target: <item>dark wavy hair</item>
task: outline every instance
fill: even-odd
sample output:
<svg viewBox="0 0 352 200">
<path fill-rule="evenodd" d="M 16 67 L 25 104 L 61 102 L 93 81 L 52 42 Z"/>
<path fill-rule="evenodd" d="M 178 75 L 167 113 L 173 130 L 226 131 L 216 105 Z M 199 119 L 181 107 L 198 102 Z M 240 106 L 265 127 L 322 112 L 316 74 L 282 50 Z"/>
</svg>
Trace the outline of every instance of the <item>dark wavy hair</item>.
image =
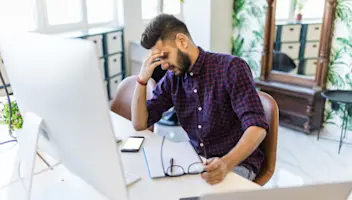
<svg viewBox="0 0 352 200">
<path fill-rule="evenodd" d="M 186 35 L 190 36 L 189 32 L 186 26 L 183 22 L 172 15 L 168 14 L 160 14 L 151 20 L 151 21 L 147 26 L 142 34 L 140 43 L 143 47 L 147 49 L 151 49 L 160 38 L 163 41 L 168 40 L 175 39 L 177 33 L 182 33 Z"/>
</svg>

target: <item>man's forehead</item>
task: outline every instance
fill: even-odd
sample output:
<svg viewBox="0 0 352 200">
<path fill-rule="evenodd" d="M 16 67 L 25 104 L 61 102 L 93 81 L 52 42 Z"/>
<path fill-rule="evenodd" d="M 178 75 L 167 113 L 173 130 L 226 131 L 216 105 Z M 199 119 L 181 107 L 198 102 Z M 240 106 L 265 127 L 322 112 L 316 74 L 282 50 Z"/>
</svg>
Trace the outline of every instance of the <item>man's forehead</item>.
<svg viewBox="0 0 352 200">
<path fill-rule="evenodd" d="M 153 53 L 156 53 L 166 51 L 167 49 L 166 45 L 160 40 L 158 40 L 152 48 L 153 49 L 151 49 Z"/>
<path fill-rule="evenodd" d="M 160 40 L 158 40 L 152 48 L 151 47 L 152 53 L 165 52 L 169 52 L 170 50 L 171 44 L 170 46 L 169 42 L 165 41 L 164 42 Z"/>
</svg>

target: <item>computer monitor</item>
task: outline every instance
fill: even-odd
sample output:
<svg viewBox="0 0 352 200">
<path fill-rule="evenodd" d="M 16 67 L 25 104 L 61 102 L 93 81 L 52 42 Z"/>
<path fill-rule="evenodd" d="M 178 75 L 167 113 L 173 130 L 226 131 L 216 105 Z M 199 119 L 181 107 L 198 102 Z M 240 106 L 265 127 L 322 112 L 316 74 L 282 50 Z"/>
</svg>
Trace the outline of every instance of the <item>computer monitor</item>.
<svg viewBox="0 0 352 200">
<path fill-rule="evenodd" d="M 42 134 L 40 134 L 41 148 L 48 152 L 68 169 L 89 184 L 112 200 L 127 200 L 127 192 L 122 165 L 116 144 L 112 125 L 110 117 L 108 100 L 100 74 L 98 57 L 94 44 L 90 41 L 78 39 L 72 39 L 33 33 L 0 33 L 0 52 L 4 62 L 5 69 L 22 115 L 26 117 L 26 113 L 33 113 L 43 119 Z M 27 144 L 20 142 L 20 147 Z"/>
</svg>

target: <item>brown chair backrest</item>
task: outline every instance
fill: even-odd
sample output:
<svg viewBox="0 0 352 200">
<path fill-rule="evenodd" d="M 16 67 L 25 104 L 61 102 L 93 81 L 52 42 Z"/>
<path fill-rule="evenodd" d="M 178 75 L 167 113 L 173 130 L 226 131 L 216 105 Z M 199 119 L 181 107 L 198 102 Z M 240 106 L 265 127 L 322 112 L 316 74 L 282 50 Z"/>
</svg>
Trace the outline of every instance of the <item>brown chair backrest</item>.
<svg viewBox="0 0 352 200">
<path fill-rule="evenodd" d="M 137 81 L 137 77 L 136 75 L 132 75 L 122 80 L 118 86 L 115 96 L 113 99 L 111 106 L 111 111 L 129 120 L 131 120 L 131 110 L 132 100 L 136 85 Z M 156 82 L 151 78 L 148 83 L 147 88 L 147 99 L 151 99 L 153 96 L 153 91 L 156 86 Z"/>
<path fill-rule="evenodd" d="M 265 92 L 259 91 L 258 93 L 260 97 L 265 112 L 266 118 L 269 124 L 269 129 L 266 137 L 260 146 L 260 148 L 264 151 L 265 157 L 264 164 L 261 169 L 254 181 L 256 184 L 263 185 L 270 180 L 275 170 L 276 162 L 277 142 L 278 134 L 279 116 L 279 112 L 277 104 L 274 98 Z"/>
</svg>

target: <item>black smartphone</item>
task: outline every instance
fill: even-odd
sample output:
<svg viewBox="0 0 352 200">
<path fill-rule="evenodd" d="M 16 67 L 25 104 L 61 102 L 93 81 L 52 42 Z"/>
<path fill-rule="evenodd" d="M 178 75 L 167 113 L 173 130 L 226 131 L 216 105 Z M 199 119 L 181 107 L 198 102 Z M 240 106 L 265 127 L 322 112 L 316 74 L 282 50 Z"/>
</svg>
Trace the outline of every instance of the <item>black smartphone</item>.
<svg viewBox="0 0 352 200">
<path fill-rule="evenodd" d="M 121 149 L 121 152 L 139 152 L 140 149 L 142 145 L 145 138 L 142 136 L 130 136 L 124 143 Z"/>
</svg>

